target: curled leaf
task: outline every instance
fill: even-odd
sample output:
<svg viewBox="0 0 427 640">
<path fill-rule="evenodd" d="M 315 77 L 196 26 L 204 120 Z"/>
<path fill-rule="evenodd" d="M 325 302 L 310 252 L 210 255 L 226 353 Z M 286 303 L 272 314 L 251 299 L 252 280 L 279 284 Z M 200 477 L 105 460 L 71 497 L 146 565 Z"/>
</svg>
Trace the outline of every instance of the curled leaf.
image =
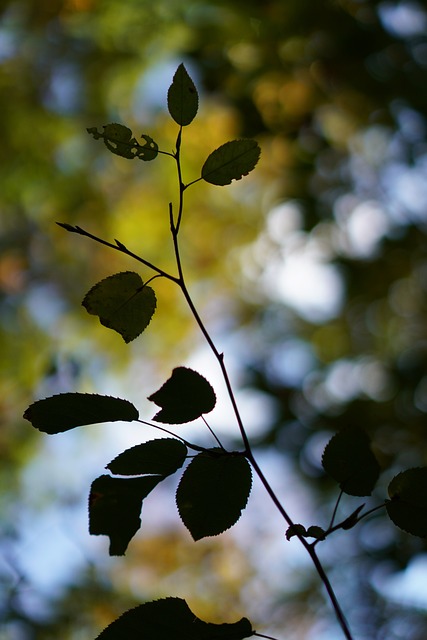
<svg viewBox="0 0 427 640">
<path fill-rule="evenodd" d="M 141 526 L 141 520 L 140 516 L 143 500 L 165 477 L 156 475 L 128 479 L 116 478 L 106 475 L 101 475 L 92 484 L 89 497 L 89 533 L 93 535 L 107 535 L 110 539 L 110 545 L 109 554 L 113 556 L 124 554 L 130 541 Z"/>
<path fill-rule="evenodd" d="M 312 537 L 318 540 L 323 540 L 326 538 L 326 534 L 325 530 L 321 527 L 319 526 L 313 525 L 308 528 L 306 533 L 306 537 Z"/>
<path fill-rule="evenodd" d="M 306 537 L 307 533 L 306 528 L 301 524 L 295 524 L 290 526 L 289 526 L 287 530 L 285 535 L 286 535 L 287 540 L 289 540 L 293 537 L 298 535 Z"/>
<path fill-rule="evenodd" d="M 192 421 L 204 414 L 212 411 L 216 403 L 216 398 L 215 393 L 209 382 L 205 378 L 195 371 L 189 368 L 183 367 L 177 367 L 173 371 L 171 376 L 158 391 L 157 391 L 148 398 L 163 409 L 155 415 L 153 419 L 159 422 L 173 424 L 179 424 Z"/>
</svg>

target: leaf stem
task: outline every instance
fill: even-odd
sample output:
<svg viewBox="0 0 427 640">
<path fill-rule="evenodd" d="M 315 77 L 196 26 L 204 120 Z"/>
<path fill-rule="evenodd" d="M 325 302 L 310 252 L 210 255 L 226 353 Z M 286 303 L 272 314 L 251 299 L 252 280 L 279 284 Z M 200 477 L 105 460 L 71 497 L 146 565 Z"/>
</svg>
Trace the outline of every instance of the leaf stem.
<svg viewBox="0 0 427 640">
<path fill-rule="evenodd" d="M 220 440 L 208 423 L 204 416 L 202 415 L 201 417 L 203 421 L 213 437 L 216 441 L 221 449 L 224 451 L 225 451 L 225 449 Z"/>
<path fill-rule="evenodd" d="M 189 442 L 182 437 L 167 429 L 158 425 L 144 420 L 138 419 L 137 422 L 151 427 L 155 429 L 159 430 L 168 434 L 179 440 L 188 447 L 194 450 L 202 452 L 207 450 L 206 448 Z"/>
<path fill-rule="evenodd" d="M 254 637 L 255 636 L 268 639 L 269 640 L 278 640 L 275 638 L 274 637 L 259 633 L 255 631 L 253 633 Z"/>
<path fill-rule="evenodd" d="M 340 502 L 343 495 L 343 490 L 341 489 L 337 499 L 336 502 L 332 515 L 330 523 L 328 527 L 328 531 L 332 529 L 334 524 L 335 519 Z"/>
</svg>

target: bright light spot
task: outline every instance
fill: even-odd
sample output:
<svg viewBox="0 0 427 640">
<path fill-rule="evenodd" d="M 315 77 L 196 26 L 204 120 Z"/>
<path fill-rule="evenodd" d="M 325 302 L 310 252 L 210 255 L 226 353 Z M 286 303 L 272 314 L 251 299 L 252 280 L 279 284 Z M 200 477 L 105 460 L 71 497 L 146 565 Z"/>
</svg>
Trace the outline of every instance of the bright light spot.
<svg viewBox="0 0 427 640">
<path fill-rule="evenodd" d="M 427 16 L 425 12 L 419 4 L 415 2 L 409 2 L 405 1 L 396 3 L 384 2 L 379 6 L 379 12 L 380 18 L 384 26 L 391 34 L 404 38 L 423 34 L 427 27 Z"/>
<path fill-rule="evenodd" d="M 266 224 L 267 232 L 271 239 L 279 244 L 283 244 L 289 236 L 289 234 L 301 228 L 302 220 L 301 210 L 297 203 L 293 202 L 287 202 L 274 207 L 269 211 Z"/>
<path fill-rule="evenodd" d="M 359 203 L 354 206 L 354 202 L 350 202 L 350 198 L 344 196 L 337 204 L 335 211 L 338 223 L 344 234 L 344 248 L 350 255 L 360 257 L 368 257 L 372 255 L 377 248 L 379 243 L 389 230 L 390 226 L 389 220 L 386 213 L 378 202 L 370 200 Z M 353 208 L 348 212 L 348 204 Z"/>
<path fill-rule="evenodd" d="M 312 350 L 309 344 L 300 340 L 291 339 L 281 344 L 275 348 L 269 359 L 268 366 L 268 373 L 274 381 L 278 381 L 288 386 L 299 387 L 308 373 L 315 367 L 315 358 Z"/>
<path fill-rule="evenodd" d="M 427 554 L 422 554 L 413 560 L 404 571 L 390 577 L 380 579 L 377 588 L 389 598 L 398 603 L 427 609 L 427 592 L 425 587 L 427 580 Z"/>
<path fill-rule="evenodd" d="M 406 210 L 410 216 L 420 220 L 425 220 L 427 216 L 427 168 L 421 164 L 410 169 L 407 165 L 394 163 L 388 167 L 384 174 L 384 185 L 388 193 L 390 200 L 398 204 Z"/>
<path fill-rule="evenodd" d="M 272 265 L 265 272 L 264 284 L 270 296 L 274 299 L 282 301 L 292 307 L 304 318 L 312 322 L 323 323 L 336 316 L 339 312 L 344 297 L 344 286 L 338 270 L 335 266 L 326 262 L 313 247 L 302 245 L 299 250 L 295 250 L 282 261 Z"/>
</svg>

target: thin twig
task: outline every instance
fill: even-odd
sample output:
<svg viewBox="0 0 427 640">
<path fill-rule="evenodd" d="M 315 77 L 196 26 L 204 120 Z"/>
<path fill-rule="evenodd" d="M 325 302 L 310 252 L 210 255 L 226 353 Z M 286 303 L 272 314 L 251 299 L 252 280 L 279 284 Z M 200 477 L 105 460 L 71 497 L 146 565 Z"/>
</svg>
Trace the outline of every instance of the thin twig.
<svg viewBox="0 0 427 640">
<path fill-rule="evenodd" d="M 122 253 L 134 259 L 148 267 L 160 275 L 178 284 L 179 284 L 178 279 L 152 263 L 131 251 L 122 243 L 116 240 L 116 244 L 107 241 L 87 231 L 79 226 L 74 226 L 66 223 L 56 222 L 57 225 L 69 232 L 76 233 L 85 237 L 87 237 L 97 242 Z"/>
</svg>

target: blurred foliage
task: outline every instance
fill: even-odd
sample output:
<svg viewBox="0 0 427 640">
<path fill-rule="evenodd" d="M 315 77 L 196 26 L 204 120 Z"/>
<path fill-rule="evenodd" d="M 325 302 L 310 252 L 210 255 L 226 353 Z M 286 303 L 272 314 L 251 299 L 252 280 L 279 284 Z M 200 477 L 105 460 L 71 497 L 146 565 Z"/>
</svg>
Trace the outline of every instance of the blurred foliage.
<svg viewBox="0 0 427 640">
<path fill-rule="evenodd" d="M 394 473 L 408 466 L 426 465 L 427 451 L 424 433 L 427 408 L 426 210 L 427 13 L 417 1 L 311 0 L 220 1 L 162 0 L 15 0 L 1 3 L 0 48 L 1 151 L 0 234 L 0 482 L 11 491 L 2 495 L 2 509 L 20 494 L 19 472 L 40 442 L 19 417 L 31 398 L 48 392 L 97 390 L 100 371 L 121 369 L 136 357 L 159 369 L 175 367 L 195 344 L 186 312 L 167 283 L 155 284 L 160 309 L 146 336 L 130 349 L 78 308 L 85 293 L 98 280 L 130 266 L 124 258 L 56 228 L 55 220 L 79 225 L 107 239 L 118 238 L 135 251 L 167 268 L 173 258 L 168 232 L 167 203 L 175 198 L 175 168 L 162 157 L 147 166 L 113 157 L 91 140 L 84 129 L 116 121 L 150 135 L 167 151 L 177 131 L 164 112 L 165 94 L 176 64 L 184 60 L 202 93 L 202 111 L 185 136 L 185 177 L 197 176 L 209 151 L 238 135 L 256 137 L 264 150 L 255 175 L 225 190 L 197 185 L 189 191 L 183 256 L 196 298 L 215 331 L 234 332 L 243 344 L 244 383 L 275 400 L 272 426 L 259 437 L 259 446 L 283 452 L 320 504 L 317 517 L 326 521 L 337 490 L 319 466 L 322 447 L 331 434 L 350 424 L 362 425 L 373 439 L 380 464 Z M 326 556 L 360 637 L 417 640 L 426 635 L 425 613 L 409 605 L 398 607 L 377 588 L 380 575 L 404 570 L 417 554 L 426 553 L 425 544 L 388 527 L 379 516 L 341 537 Z M 319 618 L 315 585 L 303 577 L 293 599 L 284 586 L 270 617 L 278 628 L 285 617 L 303 639 Z"/>
</svg>

